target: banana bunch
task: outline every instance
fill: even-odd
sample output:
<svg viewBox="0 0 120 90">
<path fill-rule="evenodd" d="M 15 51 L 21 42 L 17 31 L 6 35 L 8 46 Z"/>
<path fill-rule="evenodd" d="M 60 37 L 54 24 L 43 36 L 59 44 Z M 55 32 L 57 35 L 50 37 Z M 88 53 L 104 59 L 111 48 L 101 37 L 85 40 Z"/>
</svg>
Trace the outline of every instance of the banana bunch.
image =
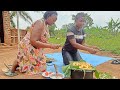
<svg viewBox="0 0 120 90">
<path fill-rule="evenodd" d="M 72 66 L 73 65 L 74 66 L 78 66 L 80 69 L 91 70 L 93 69 L 92 65 L 88 63 L 84 62 L 73 62 Z"/>
</svg>

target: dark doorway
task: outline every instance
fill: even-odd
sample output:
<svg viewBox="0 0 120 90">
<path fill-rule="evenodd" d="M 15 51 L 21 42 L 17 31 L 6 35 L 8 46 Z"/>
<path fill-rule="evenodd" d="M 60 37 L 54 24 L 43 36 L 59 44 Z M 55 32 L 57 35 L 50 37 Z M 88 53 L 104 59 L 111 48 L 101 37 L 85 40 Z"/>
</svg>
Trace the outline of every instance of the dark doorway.
<svg viewBox="0 0 120 90">
<path fill-rule="evenodd" d="M 0 11 L 0 43 L 4 43 L 4 35 L 3 24 L 3 20 L 2 11 Z"/>
</svg>

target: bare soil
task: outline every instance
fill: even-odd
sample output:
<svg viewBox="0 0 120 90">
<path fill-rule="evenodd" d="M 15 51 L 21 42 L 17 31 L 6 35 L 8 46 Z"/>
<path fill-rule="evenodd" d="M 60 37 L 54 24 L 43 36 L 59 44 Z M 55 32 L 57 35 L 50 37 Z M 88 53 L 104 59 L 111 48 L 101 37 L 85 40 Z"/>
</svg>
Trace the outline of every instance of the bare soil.
<svg viewBox="0 0 120 90">
<path fill-rule="evenodd" d="M 46 79 L 40 75 L 28 75 L 20 73 L 19 74 L 19 75 L 12 77 L 5 76 L 1 69 L 6 68 L 4 64 L 4 62 L 7 64 L 12 65 L 13 61 L 16 59 L 17 51 L 18 51 L 17 46 L 0 46 L 0 79 Z M 119 79 L 120 77 L 120 64 L 116 65 L 115 64 L 111 64 L 111 60 L 109 61 L 108 61 L 99 65 L 95 68 L 98 68 L 96 69 L 103 72 L 107 72 L 111 74 L 113 76 L 114 76 Z M 120 58 L 120 55 L 116 55 L 109 52 L 100 51 L 95 55 L 106 56 L 117 58 Z M 45 49 L 45 53 L 61 52 L 61 48 L 55 50 L 51 49 Z M 84 52 L 86 51 L 82 51 L 80 52 Z M 87 51 L 86 53 L 88 53 Z"/>
</svg>

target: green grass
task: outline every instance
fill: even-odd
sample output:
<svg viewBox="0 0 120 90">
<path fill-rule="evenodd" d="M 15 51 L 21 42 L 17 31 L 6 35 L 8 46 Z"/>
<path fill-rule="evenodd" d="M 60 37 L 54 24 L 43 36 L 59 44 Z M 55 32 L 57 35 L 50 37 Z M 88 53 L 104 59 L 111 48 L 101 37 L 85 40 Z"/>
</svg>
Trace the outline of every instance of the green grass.
<svg viewBox="0 0 120 90">
<path fill-rule="evenodd" d="M 89 30 L 85 30 L 85 31 L 87 34 L 87 36 L 85 40 L 86 42 L 86 44 L 96 46 L 105 51 L 109 51 L 115 54 L 116 54 L 120 55 L 120 33 L 117 34 L 117 36 L 112 36 L 114 35 L 109 32 L 107 31 L 109 30 L 103 29 L 99 29 L 93 28 Z M 64 45 L 66 37 L 65 38 L 66 32 L 65 30 L 58 30 L 60 31 L 56 31 L 56 36 L 52 38 L 49 39 L 49 42 L 56 44 L 59 44 Z"/>
<path fill-rule="evenodd" d="M 61 37 L 57 38 L 59 37 L 53 37 L 55 38 L 50 38 L 49 41 L 51 43 L 64 45 L 65 40 L 66 39 Z"/>
<path fill-rule="evenodd" d="M 50 38 L 49 41 L 51 43 L 64 45 L 66 37 L 66 32 L 68 32 L 64 29 L 60 29 L 62 30 L 56 30 L 55 33 L 55 37 Z"/>
<path fill-rule="evenodd" d="M 115 36 L 111 35 L 107 30 L 100 30 L 102 31 L 98 30 L 93 30 L 89 31 L 91 30 L 86 30 L 87 34 L 88 32 L 88 37 L 86 37 L 86 43 L 89 45 L 93 45 L 97 46 L 103 50 L 108 51 L 109 51 L 115 54 L 119 54 L 120 56 L 120 34 L 119 32 L 117 36 Z"/>
</svg>

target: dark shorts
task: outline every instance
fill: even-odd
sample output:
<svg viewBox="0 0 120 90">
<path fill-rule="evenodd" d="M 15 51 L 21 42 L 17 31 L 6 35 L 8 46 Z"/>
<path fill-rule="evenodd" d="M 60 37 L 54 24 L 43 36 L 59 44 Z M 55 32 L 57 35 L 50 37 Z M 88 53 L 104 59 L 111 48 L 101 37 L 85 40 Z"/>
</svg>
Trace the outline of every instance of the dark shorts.
<svg viewBox="0 0 120 90">
<path fill-rule="evenodd" d="M 63 63 L 66 65 L 70 64 L 69 63 L 69 61 L 78 61 L 82 59 L 78 51 L 75 53 L 71 53 L 67 51 L 64 49 L 62 49 L 62 51 Z"/>
</svg>

